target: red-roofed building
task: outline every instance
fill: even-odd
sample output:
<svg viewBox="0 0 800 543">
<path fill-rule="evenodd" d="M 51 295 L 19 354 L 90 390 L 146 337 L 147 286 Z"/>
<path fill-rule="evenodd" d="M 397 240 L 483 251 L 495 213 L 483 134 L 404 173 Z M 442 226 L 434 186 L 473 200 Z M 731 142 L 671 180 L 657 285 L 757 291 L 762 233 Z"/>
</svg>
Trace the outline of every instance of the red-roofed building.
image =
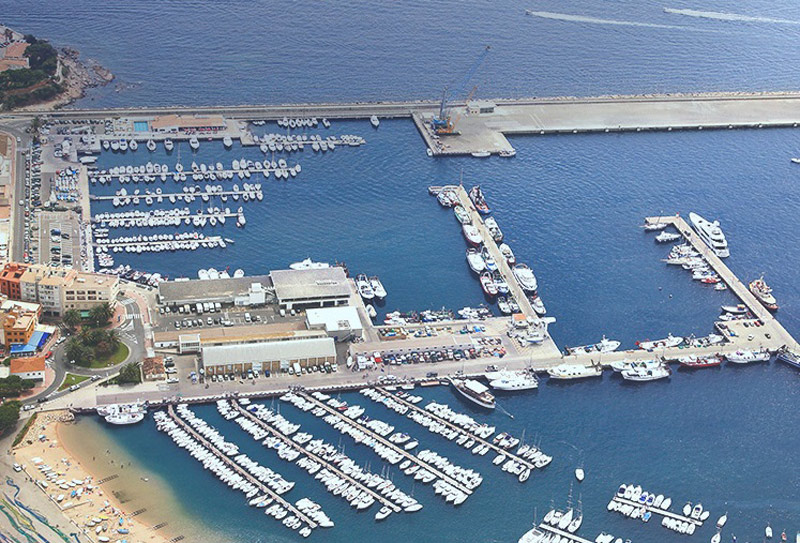
<svg viewBox="0 0 800 543">
<path fill-rule="evenodd" d="M 10 375 L 16 375 L 24 379 L 37 380 L 43 381 L 45 377 L 45 359 L 42 355 L 36 357 L 16 358 L 11 360 L 10 365 Z"/>
</svg>

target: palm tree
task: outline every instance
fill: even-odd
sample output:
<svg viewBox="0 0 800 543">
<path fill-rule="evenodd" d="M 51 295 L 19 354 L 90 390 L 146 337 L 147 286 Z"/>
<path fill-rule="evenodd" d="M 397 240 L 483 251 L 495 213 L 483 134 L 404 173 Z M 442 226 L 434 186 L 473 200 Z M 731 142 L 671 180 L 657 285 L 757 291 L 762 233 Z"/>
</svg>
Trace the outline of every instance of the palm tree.
<svg viewBox="0 0 800 543">
<path fill-rule="evenodd" d="M 105 302 L 94 307 L 90 311 L 90 318 L 96 326 L 103 327 L 107 325 L 112 317 L 114 312 L 109 303 Z"/>
<path fill-rule="evenodd" d="M 79 311 L 75 309 L 70 309 L 64 313 L 62 320 L 63 322 L 69 329 L 74 330 L 81 324 L 82 320 Z"/>
</svg>

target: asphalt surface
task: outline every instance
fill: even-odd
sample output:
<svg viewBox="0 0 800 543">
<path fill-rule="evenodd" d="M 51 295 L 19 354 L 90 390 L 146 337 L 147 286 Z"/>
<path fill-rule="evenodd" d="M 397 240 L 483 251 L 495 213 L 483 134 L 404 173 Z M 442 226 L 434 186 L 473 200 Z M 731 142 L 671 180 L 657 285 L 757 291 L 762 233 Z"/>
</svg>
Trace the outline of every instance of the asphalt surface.
<svg viewBox="0 0 800 543">
<path fill-rule="evenodd" d="M 5 132 L 15 138 L 19 138 L 21 142 L 15 143 L 16 154 L 15 159 L 14 199 L 12 203 L 11 218 L 13 228 L 10 252 L 11 260 L 22 261 L 24 250 L 24 208 L 18 205 L 19 199 L 24 199 L 25 191 L 25 159 L 21 152 L 30 149 L 32 139 L 30 135 L 25 132 L 25 128 L 30 125 L 28 121 L 17 121 L 0 124 L 0 132 Z"/>
</svg>

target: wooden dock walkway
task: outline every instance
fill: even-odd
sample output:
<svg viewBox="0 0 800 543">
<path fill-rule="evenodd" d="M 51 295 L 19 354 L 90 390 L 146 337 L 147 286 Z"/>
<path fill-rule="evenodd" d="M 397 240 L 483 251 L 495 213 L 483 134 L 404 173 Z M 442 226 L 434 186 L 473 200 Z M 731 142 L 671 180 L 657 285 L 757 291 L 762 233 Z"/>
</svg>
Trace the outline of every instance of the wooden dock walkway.
<svg viewBox="0 0 800 543">
<path fill-rule="evenodd" d="M 305 399 L 317 405 L 332 414 L 357 428 L 386 447 L 391 449 L 412 462 L 441 479 L 468 496 L 474 492 L 461 483 L 433 466 L 410 453 L 404 449 L 389 441 L 379 434 L 348 417 L 303 391 L 294 392 Z"/>
<path fill-rule="evenodd" d="M 615 495 L 613 500 L 619 503 L 642 508 L 656 514 L 677 520 L 694 524 L 698 527 L 703 526 L 703 521 L 689 517 L 666 510 L 637 502 Z"/>
<path fill-rule="evenodd" d="M 167 407 L 167 414 L 185 431 L 194 439 L 204 446 L 227 465 L 231 469 L 254 485 L 258 487 L 262 493 L 267 495 L 314 530 L 317 526 L 316 523 L 299 510 L 292 504 L 254 477 L 226 455 L 221 452 L 175 413 L 173 405 L 169 404 Z"/>
<path fill-rule="evenodd" d="M 375 389 L 381 392 L 395 401 L 407 407 L 412 410 L 427 416 L 447 427 L 458 432 L 461 435 L 465 435 L 472 439 L 477 443 L 481 443 L 487 446 L 498 454 L 503 454 L 509 459 L 517 462 L 529 469 L 536 469 L 535 465 L 529 461 L 478 436 L 473 434 L 462 428 L 433 413 L 419 407 L 411 403 L 396 395 L 390 394 L 382 387 L 375 387 Z"/>
<path fill-rule="evenodd" d="M 352 485 L 357 487 L 362 491 L 367 493 L 380 503 L 390 508 L 395 513 L 402 511 L 401 507 L 370 488 L 341 471 L 339 468 L 315 454 L 307 450 L 302 446 L 272 426 L 245 409 L 235 400 L 231 400 L 232 405 L 244 416 L 256 424 L 264 430 L 270 433 L 292 448 L 316 462 L 346 481 Z"/>
</svg>

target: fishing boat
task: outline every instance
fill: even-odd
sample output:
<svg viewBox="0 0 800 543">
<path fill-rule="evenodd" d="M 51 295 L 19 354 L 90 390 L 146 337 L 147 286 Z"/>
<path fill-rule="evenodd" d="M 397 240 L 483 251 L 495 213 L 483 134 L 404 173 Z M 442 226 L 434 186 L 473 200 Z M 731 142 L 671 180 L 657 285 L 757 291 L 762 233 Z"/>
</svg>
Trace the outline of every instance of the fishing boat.
<svg viewBox="0 0 800 543">
<path fill-rule="evenodd" d="M 470 224 L 471 220 L 468 211 L 461 205 L 459 204 L 454 207 L 454 212 L 457 219 L 461 224 Z"/>
<path fill-rule="evenodd" d="M 358 274 L 355 282 L 358 289 L 359 293 L 364 300 L 371 300 L 375 298 L 375 293 L 366 274 Z"/>
<path fill-rule="evenodd" d="M 711 222 L 705 219 L 701 216 L 691 211 L 689 217 L 690 221 L 699 236 L 712 250 L 719 258 L 725 258 L 730 255 L 727 241 L 724 234 L 721 229 L 718 221 Z"/>
<path fill-rule="evenodd" d="M 680 345 L 684 342 L 684 338 L 679 336 L 673 336 L 670 333 L 667 338 L 651 341 L 649 340 L 636 343 L 639 348 L 645 350 L 652 350 L 658 348 L 667 348 L 676 347 Z"/>
<path fill-rule="evenodd" d="M 722 362 L 722 357 L 718 355 L 704 356 L 689 355 L 678 359 L 678 363 L 682 366 L 688 368 L 702 368 L 720 366 Z"/>
<path fill-rule="evenodd" d="M 195 150 L 199 149 L 200 144 L 196 136 L 192 136 L 189 141 L 189 144 L 192 149 Z"/>
<path fill-rule="evenodd" d="M 656 366 L 647 368 L 635 367 L 621 372 L 623 378 L 630 381 L 643 382 L 652 381 L 669 377 L 671 373 L 670 368 L 664 364 L 660 364 Z"/>
<path fill-rule="evenodd" d="M 469 198 L 473 203 L 479 213 L 484 214 L 490 214 L 490 209 L 487 203 L 479 185 L 475 185 L 469 192 Z"/>
<path fill-rule="evenodd" d="M 761 349 L 753 351 L 740 349 L 732 353 L 725 354 L 725 357 L 728 362 L 739 364 L 747 364 L 753 362 L 769 361 L 771 355 L 767 349 Z"/>
<path fill-rule="evenodd" d="M 488 151 L 477 151 L 471 153 L 471 156 L 477 158 L 486 158 L 491 156 L 491 153 Z"/>
<path fill-rule="evenodd" d="M 483 241 L 482 237 L 478 229 L 474 225 L 470 224 L 462 224 L 462 231 L 465 238 L 470 244 L 476 247 L 480 245 Z"/>
<path fill-rule="evenodd" d="M 376 115 L 372 115 L 370 118 L 370 122 L 371 124 L 374 128 L 378 128 L 380 123 L 380 122 L 377 116 Z"/>
<path fill-rule="evenodd" d="M 470 269 L 477 274 L 480 274 L 485 271 L 486 267 L 485 261 L 481 253 L 478 249 L 474 248 L 469 248 L 466 252 L 466 258 L 468 262 Z"/>
<path fill-rule="evenodd" d="M 503 234 L 498 225 L 494 217 L 488 217 L 484 220 L 484 224 L 492 236 L 493 240 L 497 243 L 501 243 L 503 239 Z"/>
<path fill-rule="evenodd" d="M 387 293 L 381 282 L 377 276 L 372 276 L 369 278 L 370 286 L 372 287 L 375 297 L 380 300 L 384 299 L 387 295 Z"/>
<path fill-rule="evenodd" d="M 111 414 L 105 417 L 104 420 L 109 423 L 115 425 L 128 425 L 140 422 L 145 419 L 145 413 L 139 412 L 118 412 L 120 413 Z"/>
<path fill-rule="evenodd" d="M 661 363 L 659 360 L 630 361 L 626 359 L 611 362 L 610 366 L 613 371 L 619 373 L 633 369 L 648 369 L 656 367 Z"/>
<path fill-rule="evenodd" d="M 664 230 L 669 224 L 662 222 L 647 222 L 641 227 L 647 232 Z"/>
<path fill-rule="evenodd" d="M 602 375 L 602 367 L 598 365 L 587 366 L 576 364 L 563 364 L 546 370 L 551 379 L 566 380 L 570 380 L 587 378 L 592 377 L 598 377 Z"/>
<path fill-rule="evenodd" d="M 615 351 L 619 347 L 621 343 L 615 340 L 609 340 L 604 334 L 600 342 L 593 344 L 575 347 L 567 347 L 566 350 L 568 354 L 583 354 L 599 352 L 600 353 L 606 353 Z"/>
<path fill-rule="evenodd" d="M 509 266 L 513 266 L 516 262 L 515 256 L 510 246 L 505 243 L 501 243 L 498 248 L 505 259 Z"/>
<path fill-rule="evenodd" d="M 480 276 L 480 280 L 483 291 L 489 296 L 496 296 L 498 293 L 498 289 L 496 284 L 492 275 L 489 271 L 484 271 Z"/>
<path fill-rule="evenodd" d="M 529 301 L 533 310 L 540 316 L 546 315 L 546 309 L 544 303 L 538 295 L 533 295 L 529 297 Z"/>
<path fill-rule="evenodd" d="M 494 409 L 496 405 L 494 396 L 490 393 L 488 388 L 479 382 L 474 380 L 468 379 L 461 380 L 452 378 L 451 382 L 456 390 L 465 398 L 479 406 L 489 409 Z"/>
<path fill-rule="evenodd" d="M 532 270 L 524 263 L 518 263 L 513 267 L 512 272 L 516 280 L 523 289 L 530 292 L 535 292 L 538 286 L 537 280 Z"/>
<path fill-rule="evenodd" d="M 654 238 L 656 242 L 661 243 L 667 243 L 675 241 L 680 239 L 681 235 L 677 233 L 663 231 Z"/>
<path fill-rule="evenodd" d="M 314 262 L 311 258 L 307 258 L 301 261 L 292 263 L 289 265 L 290 269 L 295 270 L 325 269 L 330 267 L 330 263 L 320 262 Z"/>
<path fill-rule="evenodd" d="M 776 359 L 780 361 L 790 365 L 796 368 L 800 369 L 800 355 L 792 351 L 785 346 L 779 349 L 776 354 Z"/>
<path fill-rule="evenodd" d="M 777 311 L 779 307 L 772 293 L 772 288 L 767 285 L 762 276 L 762 277 L 753 281 L 749 285 L 749 289 L 754 296 L 761 302 L 764 307 L 771 311 Z"/>
</svg>

